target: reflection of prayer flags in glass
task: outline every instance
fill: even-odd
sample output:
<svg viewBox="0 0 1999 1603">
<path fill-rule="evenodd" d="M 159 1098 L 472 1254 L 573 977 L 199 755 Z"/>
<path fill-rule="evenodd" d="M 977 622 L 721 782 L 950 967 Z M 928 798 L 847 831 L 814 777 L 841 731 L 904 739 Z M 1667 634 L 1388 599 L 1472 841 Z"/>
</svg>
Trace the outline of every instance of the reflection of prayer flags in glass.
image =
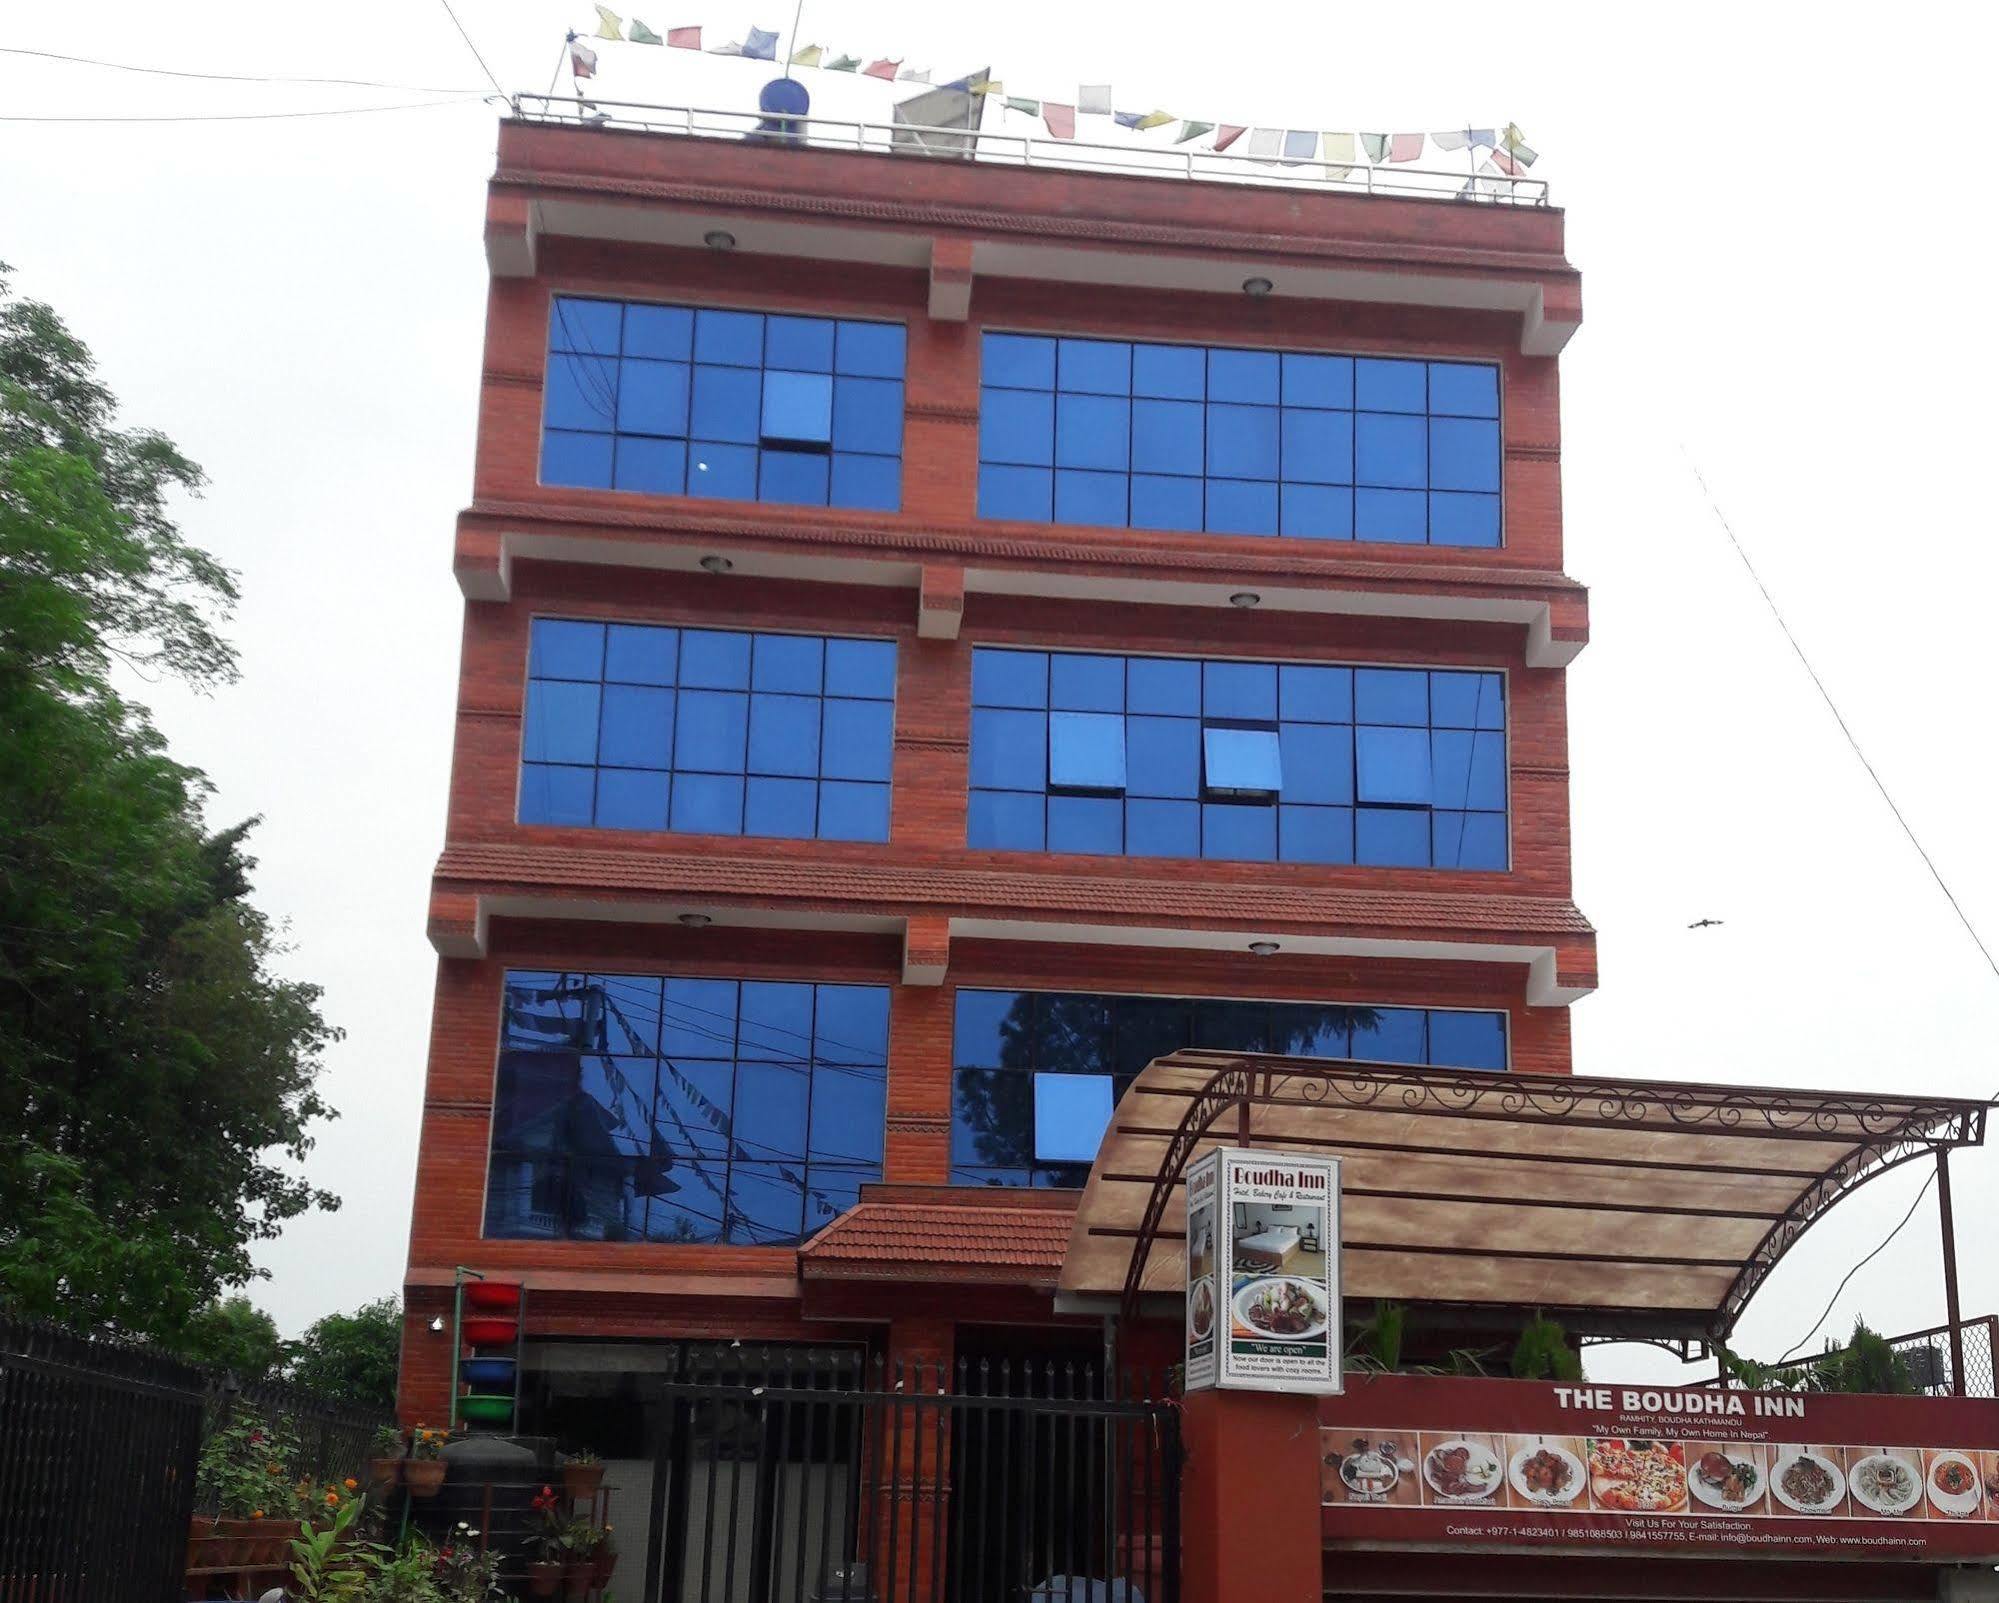
<svg viewBox="0 0 1999 1603">
<path fill-rule="evenodd" d="M 1397 163 L 1413 161 L 1421 157 L 1425 135 L 1419 133 L 1398 133 L 1393 136 L 1389 148 L 1389 161 Z"/>
<path fill-rule="evenodd" d="M 1140 131 L 1146 131 L 1163 126 L 1176 120 L 1171 114 L 1157 110 L 1142 116 L 1135 125 Z"/>
<path fill-rule="evenodd" d="M 848 56 L 842 56 L 825 66 L 827 71 L 856 73 L 861 65 L 859 58 Z"/>
<path fill-rule="evenodd" d="M 1357 162 L 1357 147 L 1356 136 L 1352 133 L 1325 132 L 1322 136 L 1322 148 L 1327 167 L 1328 178 L 1343 178 Z"/>
<path fill-rule="evenodd" d="M 812 67 L 819 66 L 824 59 L 824 47 L 814 44 L 795 51 L 790 58 L 791 64 Z"/>
<path fill-rule="evenodd" d="M 1113 118 L 1117 124 L 1128 129 L 1137 129 L 1141 120 L 1142 114 L 1126 112 L 1113 112 Z"/>
<path fill-rule="evenodd" d="M 659 46 L 663 44 L 662 38 L 639 19 L 634 18 L 631 25 L 629 37 L 631 42 L 648 45 Z"/>
<path fill-rule="evenodd" d="M 1017 111 L 1032 116 L 1039 116 L 1042 104 L 1037 100 L 1020 97 L 1007 97 L 1005 105 L 1008 110 Z"/>
<path fill-rule="evenodd" d="M 570 56 L 573 77 L 579 79 L 594 77 L 597 63 L 596 53 L 587 46 L 579 42 L 572 42 Z"/>
<path fill-rule="evenodd" d="M 1363 132 L 1358 136 L 1369 161 L 1373 163 L 1380 163 L 1385 159 L 1388 143 L 1388 136 L 1384 134 Z"/>
<path fill-rule="evenodd" d="M 1283 140 L 1283 131 L 1275 128 L 1255 128 L 1251 133 L 1247 154 L 1255 158 L 1276 159 L 1281 155 Z"/>
<path fill-rule="evenodd" d="M 595 36 L 615 40 L 622 40 L 622 18 L 601 3 L 594 7 L 599 17 L 599 26 Z"/>
<path fill-rule="evenodd" d="M 752 27 L 744 41 L 742 53 L 746 58 L 774 61 L 778 36 L 775 30 L 764 30 Z"/>
<path fill-rule="evenodd" d="M 1244 133 L 1248 131 L 1245 125 L 1221 125 L 1217 133 L 1213 149 L 1217 151 L 1224 151 L 1239 140 Z"/>
<path fill-rule="evenodd" d="M 1213 131 L 1216 125 L 1206 122 L 1188 120 L 1183 122 L 1175 140 L 1176 144 L 1185 143 L 1192 139 Z"/>
<path fill-rule="evenodd" d="M 1317 154 L 1318 133 L 1314 130 L 1287 130 L 1283 136 L 1282 151 L 1285 158 L 1296 160 L 1310 159 Z"/>
<path fill-rule="evenodd" d="M 666 42 L 669 47 L 689 49 L 698 51 L 702 48 L 701 37 L 702 30 L 700 26 L 671 28 L 668 30 Z"/>
<path fill-rule="evenodd" d="M 1074 139 L 1076 131 L 1076 108 L 1070 105 L 1044 102 L 1041 108 L 1041 114 L 1050 137 L 1060 139 Z"/>
<path fill-rule="evenodd" d="M 894 80 L 901 63 L 883 58 L 868 65 L 863 71 L 863 75 L 872 76 L 888 81 Z"/>
<path fill-rule="evenodd" d="M 1083 114 L 1112 115 L 1112 91 L 1110 85 L 1085 85 L 1079 87 L 1077 109 Z"/>
</svg>

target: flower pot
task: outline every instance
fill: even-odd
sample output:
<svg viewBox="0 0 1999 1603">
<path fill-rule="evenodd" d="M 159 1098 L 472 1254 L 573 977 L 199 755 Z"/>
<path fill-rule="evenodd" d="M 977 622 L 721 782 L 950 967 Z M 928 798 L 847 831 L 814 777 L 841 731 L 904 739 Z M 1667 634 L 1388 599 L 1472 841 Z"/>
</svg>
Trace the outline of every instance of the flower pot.
<svg viewBox="0 0 1999 1603">
<path fill-rule="evenodd" d="M 527 1586 L 529 1595 L 535 1597 L 554 1597 L 563 1581 L 564 1567 L 560 1562 L 534 1561 L 527 1566 Z"/>
<path fill-rule="evenodd" d="M 514 1410 L 513 1396 L 485 1395 L 472 1394 L 458 1398 L 458 1412 L 461 1420 L 486 1424 L 505 1424 L 511 1421 Z"/>
<path fill-rule="evenodd" d="M 368 1462 L 370 1487 L 385 1492 L 394 1488 L 399 1480 L 403 1461 L 400 1456 L 371 1457 Z"/>
<path fill-rule="evenodd" d="M 247 1568 L 272 1569 L 288 1567 L 291 1556 L 289 1542 L 300 1533 L 298 1522 L 288 1518 L 267 1518 L 243 1522 L 248 1528 L 244 1545 L 244 1556 L 238 1561 Z"/>
<path fill-rule="evenodd" d="M 572 1560 L 565 1564 L 562 1571 L 562 1585 L 564 1597 L 571 1599 L 580 1599 L 586 1597 L 593 1583 L 594 1565 L 592 1560 Z"/>
<path fill-rule="evenodd" d="M 214 1522 L 208 1563 L 217 1567 L 238 1567 L 248 1564 L 256 1544 L 257 1533 L 265 1521 L 244 1517 L 221 1517 Z"/>
<path fill-rule="evenodd" d="M 573 1502 L 587 1500 L 593 1498 L 605 1475 L 602 1463 L 571 1463 L 563 1465 L 564 1494 Z"/>
<path fill-rule="evenodd" d="M 499 1346 L 512 1347 L 516 1341 L 517 1321 L 511 1318 L 487 1317 L 473 1317 L 462 1320 L 461 1334 L 464 1341 L 474 1346 Z"/>
<path fill-rule="evenodd" d="M 519 1307 L 521 1288 L 518 1283 L 494 1281 L 469 1281 L 462 1287 L 465 1306 L 481 1310 L 512 1311 Z"/>
<path fill-rule="evenodd" d="M 615 1550 L 601 1545 L 593 1558 L 593 1580 L 596 1587 L 601 1589 L 607 1586 L 615 1569 L 618 1555 Z"/>
<path fill-rule="evenodd" d="M 459 1378 L 477 1392 L 492 1394 L 512 1392 L 515 1378 L 515 1361 L 510 1357 L 476 1357 L 462 1360 L 459 1366 Z"/>
<path fill-rule="evenodd" d="M 406 1459 L 403 1464 L 404 1483 L 412 1497 L 427 1498 L 436 1496 L 445 1478 L 447 1466 L 442 1459 Z"/>
</svg>

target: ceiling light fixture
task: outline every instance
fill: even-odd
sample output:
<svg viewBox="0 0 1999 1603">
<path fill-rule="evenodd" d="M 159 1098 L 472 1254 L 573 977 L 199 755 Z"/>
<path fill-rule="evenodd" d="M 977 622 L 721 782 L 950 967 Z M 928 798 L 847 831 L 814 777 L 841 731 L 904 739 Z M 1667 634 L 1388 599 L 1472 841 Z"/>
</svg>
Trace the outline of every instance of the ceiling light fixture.
<svg viewBox="0 0 1999 1603">
<path fill-rule="evenodd" d="M 732 560 L 718 554 L 708 554 L 700 558 L 699 565 L 705 571 L 715 574 L 724 574 L 733 570 Z"/>
<path fill-rule="evenodd" d="M 1245 609 L 1257 607 L 1260 603 L 1261 597 L 1259 593 L 1250 591 L 1239 591 L 1229 595 L 1229 604 L 1235 607 Z"/>
<path fill-rule="evenodd" d="M 1278 942 L 1270 940 L 1257 940 L 1250 943 L 1248 949 L 1253 955 L 1264 956 L 1274 955 L 1281 949 Z"/>
<path fill-rule="evenodd" d="M 1273 282 L 1268 278 L 1260 276 L 1253 276 L 1242 281 L 1242 290 L 1247 296 L 1260 299 L 1270 295 L 1274 287 Z"/>
<path fill-rule="evenodd" d="M 712 922 L 711 916 L 703 913 L 695 912 L 685 912 L 677 916 L 678 920 L 683 926 L 694 929 L 707 928 Z"/>
<path fill-rule="evenodd" d="M 726 251 L 734 249 L 737 244 L 736 236 L 727 230 L 715 229 L 704 233 L 703 242 L 708 248 L 718 251 Z"/>
<path fill-rule="evenodd" d="M 428 1328 L 432 1334 L 442 1334 L 445 1329 L 445 1320 L 440 1314 L 430 1320 Z"/>
</svg>

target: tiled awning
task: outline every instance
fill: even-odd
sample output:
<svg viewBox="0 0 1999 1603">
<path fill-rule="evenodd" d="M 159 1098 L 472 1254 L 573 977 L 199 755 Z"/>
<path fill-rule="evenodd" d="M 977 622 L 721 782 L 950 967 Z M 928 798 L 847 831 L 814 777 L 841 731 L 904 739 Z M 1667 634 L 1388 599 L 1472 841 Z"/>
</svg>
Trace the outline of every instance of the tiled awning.
<svg viewBox="0 0 1999 1603">
<path fill-rule="evenodd" d="M 1345 1295 L 1422 1304 L 1542 1308 L 1565 1315 L 1576 1328 L 1693 1336 L 1727 1334 L 1756 1287 L 1797 1237 L 1848 1191 L 1903 1161 L 1984 1139 L 1986 1104 L 1961 1099 L 1334 1064 L 1319 1060 L 1188 1050 L 1154 1061 L 1119 1102 L 1077 1212 L 1058 1286 L 1067 1303 L 1137 1310 L 1147 1297 L 1179 1298 L 1184 1283 L 1184 1169 L 1215 1145 L 1330 1154 L 1342 1159 Z"/>
<path fill-rule="evenodd" d="M 965 1192 L 933 1187 L 870 1187 L 864 1189 L 862 1200 L 803 1244 L 798 1253 L 800 1278 L 884 1281 L 1038 1283 L 1053 1286 L 1069 1241 L 1074 1194 Z"/>
</svg>

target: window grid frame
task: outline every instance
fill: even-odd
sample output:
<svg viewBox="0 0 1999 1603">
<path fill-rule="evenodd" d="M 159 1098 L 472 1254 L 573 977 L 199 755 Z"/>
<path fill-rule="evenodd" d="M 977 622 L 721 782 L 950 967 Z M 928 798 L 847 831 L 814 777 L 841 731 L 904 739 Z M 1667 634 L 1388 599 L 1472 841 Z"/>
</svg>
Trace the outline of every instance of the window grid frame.
<svg viewBox="0 0 1999 1603">
<path fill-rule="evenodd" d="M 754 451 L 753 492 L 747 496 L 715 497 L 772 505 L 797 505 L 897 513 L 902 510 L 902 478 L 908 414 L 907 375 L 908 322 L 876 317 L 848 317 L 737 306 L 642 300 L 556 289 L 549 294 L 535 478 L 540 487 L 598 489 L 618 494 L 700 496 L 691 486 L 696 445 Z M 834 364 L 825 371 L 833 383 L 833 428 L 837 428 L 840 376 L 896 384 L 901 391 L 897 448 L 893 453 L 838 446 L 830 440 L 824 453 L 765 445 L 762 429 L 764 394 L 763 375 L 769 371 L 815 373 L 820 370 L 772 366 L 769 353 L 770 318 L 823 323 L 833 330 Z M 694 404 L 697 373 L 703 367 L 758 374 L 757 418 L 758 436 L 753 442 L 708 440 L 695 434 Z M 679 362 L 688 369 L 681 396 L 686 431 L 678 435 L 623 428 L 620 422 L 626 361 Z M 609 428 L 581 429 L 552 423 L 549 415 L 556 359 L 575 356 L 610 364 Z M 900 330 L 903 342 L 902 370 L 891 380 L 880 374 L 838 374 L 838 328 L 846 322 Z M 753 316 L 763 321 L 757 365 L 702 362 L 697 352 L 698 318 L 704 312 Z M 634 308 L 686 312 L 690 321 L 689 348 L 686 358 L 628 356 L 624 350 L 627 313 Z M 550 432 L 565 436 L 579 434 L 609 440 L 611 454 L 607 483 L 567 483 L 544 476 Z M 621 450 L 627 440 L 679 445 L 683 454 L 677 491 L 622 486 L 617 483 Z M 833 465 L 840 455 L 896 464 L 896 490 L 893 506 L 878 506 L 866 501 L 843 502 L 833 499 Z M 804 501 L 765 494 L 765 458 L 771 455 L 814 457 L 827 463 L 827 495 L 824 501 Z M 588 348 L 577 338 L 567 346 L 557 344 L 565 302 L 584 302 L 618 308 L 618 349 L 609 353 Z"/>
<path fill-rule="evenodd" d="M 790 1252 L 830 1219 L 807 1228 L 812 1186 L 813 1085 L 819 1070 L 878 1069 L 882 1091 L 881 1155 L 872 1166 L 876 1183 L 885 1173 L 889 1066 L 893 1028 L 892 987 L 852 981 L 773 979 L 764 976 L 613 972 L 593 969 L 508 969 L 502 971 L 499 1023 L 490 1096 L 492 1109 L 480 1217 L 480 1240 L 553 1240 L 607 1244 L 604 1238 L 577 1234 L 567 1228 L 555 1237 L 491 1235 L 493 1168 L 500 1161 L 546 1162 L 560 1166 L 565 1196 L 570 1190 L 575 1165 L 617 1161 L 500 1146 L 501 1067 L 509 1054 L 623 1058 L 641 1056 L 631 1052 L 591 1052 L 566 1047 L 537 1050 L 508 1045 L 507 1007 L 515 980 L 550 974 L 560 980 L 637 981 L 658 987 L 660 998 L 652 1039 L 653 1091 L 647 1129 L 658 1130 L 662 1070 L 669 1060 L 664 1038 L 668 1022 L 665 986 L 673 980 L 718 980 L 736 987 L 729 1056 L 695 1061 L 729 1064 L 731 1070 L 730 1143 L 739 1141 L 733 1129 L 742 1064 L 783 1064 L 786 1060 L 767 1057 L 744 1058 L 742 1047 L 742 987 L 746 984 L 804 985 L 812 994 L 804 1054 L 798 1061 L 806 1074 L 805 1112 L 800 1141 L 804 1151 L 794 1159 L 722 1156 L 722 1207 L 714 1240 L 676 1243 L 657 1241 L 646 1231 L 619 1244 L 724 1249 L 759 1247 Z M 801 1172 L 800 1233 L 796 1241 L 732 1241 L 727 1238 L 734 1201 L 735 1170 L 740 1163 L 753 1167 L 789 1164 Z M 818 1056 L 821 992 L 826 987 L 882 993 L 884 1037 L 880 1064 L 822 1063 Z M 866 1184 L 868 1164 L 856 1160 L 857 1168 L 833 1165 L 835 1172 Z M 690 1165 L 710 1162 L 704 1154 L 688 1154 L 685 1159 Z"/>
<path fill-rule="evenodd" d="M 1511 750 L 1512 678 L 1508 667 L 1206 657 L 1048 648 L 1010 643 L 973 642 L 973 681 L 967 704 L 967 849 L 1069 856 L 1112 856 L 1168 862 L 1265 862 L 1299 868 L 1384 868 L 1452 873 L 1507 874 L 1514 870 Z M 1287 800 L 1282 785 L 1270 801 L 1209 798 L 1204 733 L 1210 727 L 1272 728 L 1279 736 L 1292 725 L 1346 731 L 1350 795 L 1345 802 Z M 1474 721 L 1482 704 L 1487 676 L 1500 683 L 1499 726 L 1436 724 L 1432 700 L 1424 724 L 1363 723 L 1354 693 L 1345 722 L 1284 715 L 1282 672 L 1288 668 L 1421 673 L 1427 698 L 1434 696 L 1431 675 L 1479 675 Z M 1113 796 L 1055 787 L 1050 767 L 1052 718 L 1057 709 L 1053 665 L 1058 656 L 1118 660 L 1123 667 L 1120 718 L 1124 719 L 1127 785 Z M 980 711 L 1039 713 L 1044 722 L 1041 847 L 983 844 L 973 841 L 972 798 L 981 795 L 1029 797 L 1036 791 L 979 784 L 975 774 L 975 732 Z M 1360 797 L 1359 736 L 1362 729 L 1419 729 L 1431 744 L 1439 732 L 1469 735 L 1464 798 L 1457 806 L 1363 802 Z M 1131 789 L 1131 718 L 1182 720 L 1198 731 L 1194 795 L 1161 797 Z M 1429 863 L 1362 862 L 1358 843 L 1362 809 L 1393 814 L 1423 814 L 1427 823 Z M 1117 850 L 1099 851 L 1049 846 L 1052 803 L 1058 800 L 1116 800 L 1120 807 Z M 1272 668 L 1277 680 L 1275 715 L 1267 720 L 1206 711 L 1209 668 L 1235 666 Z M 1131 801 L 1189 803 L 1196 809 L 1194 856 L 1131 851 Z M 1184 663 L 1197 669 L 1198 714 L 1131 710 L 1131 665 L 1136 662 Z M 979 701 L 976 681 L 978 657 L 988 652 L 1043 658 L 1042 700 L 1039 708 Z M 1343 862 L 1283 855 L 1283 809 L 1287 807 L 1346 813 L 1348 854 Z M 1264 857 L 1209 856 L 1205 851 L 1211 806 L 1272 812 L 1272 852 Z M 1502 832 L 1503 860 L 1494 867 L 1463 864 L 1465 834 L 1472 817 L 1497 817 Z M 1480 736 L 1497 737 L 1501 802 L 1498 808 L 1469 805 L 1476 782 Z M 1457 862 L 1436 862 L 1438 817 L 1456 818 Z"/>
<path fill-rule="evenodd" d="M 983 423 L 987 390 L 1050 397 L 1049 522 L 1071 527 L 1120 527 L 1147 534 L 1201 534 L 1232 538 L 1307 539 L 1349 544 L 1441 546 L 1449 550 L 1498 551 L 1508 547 L 1505 472 L 1506 367 L 1489 355 L 1434 353 L 1418 356 L 1376 351 L 1310 349 L 1100 336 L 1042 329 L 981 325 L 980 414 Z M 1060 518 L 1055 505 L 1058 476 L 1063 471 L 1100 473 L 1118 470 L 1064 468 L 1060 463 L 1060 399 L 1065 393 L 1126 402 L 1124 519 L 1116 524 L 1078 524 Z M 1191 475 L 1144 470 L 1145 477 L 1165 477 L 1200 486 L 1201 527 L 1192 529 L 1143 525 L 1133 522 L 1133 482 L 1142 472 L 1134 465 L 1135 407 L 1142 400 L 1198 405 L 1202 408 L 1200 472 Z M 1362 408 L 1356 387 L 1346 408 L 1289 407 L 1283 398 L 1283 358 L 1288 356 L 1403 363 L 1421 369 L 1424 383 L 1424 410 L 1411 412 Z M 1140 395 L 1131 379 L 1121 396 L 1107 392 L 1063 389 L 1060 369 L 1061 347 L 1065 341 L 1122 345 L 1129 353 L 1145 347 L 1202 353 L 1202 398 Z M 1275 417 L 1275 478 L 1266 480 L 1212 472 L 1208 467 L 1209 409 L 1214 405 L 1263 407 Z M 1491 492 L 1456 490 L 1430 484 L 1430 424 L 1439 418 L 1492 422 L 1495 428 L 1497 488 Z M 1356 423 L 1361 416 L 1413 418 L 1424 424 L 1425 480 L 1422 488 L 1361 482 Z M 1284 477 L 1286 412 L 1343 411 L 1349 419 L 1349 468 L 1346 482 Z M 1208 484 L 1215 479 L 1225 484 L 1269 484 L 1277 497 L 1276 519 L 1272 529 L 1251 533 L 1210 527 Z M 1278 394 L 1272 403 L 1214 399 L 1209 358 L 1217 353 L 1273 356 L 1278 361 Z M 1057 371 L 1047 389 L 989 379 L 984 342 L 991 336 L 1050 341 Z M 1423 494 L 1423 537 L 1406 540 L 1358 534 L 1358 493 L 1365 489 Z M 1495 408 L 1489 419 L 1484 414 L 1430 411 L 1431 366 L 1477 366 L 1494 372 Z M 1343 489 L 1349 494 L 1347 535 L 1290 534 L 1283 531 L 1285 488 Z M 1496 530 L 1491 543 L 1436 540 L 1433 531 L 1435 494 L 1489 495 L 1494 503 Z M 982 441 L 976 463 L 982 480 L 986 467 L 1026 468 L 1040 465 L 986 460 Z"/>
<path fill-rule="evenodd" d="M 893 818 L 893 772 L 902 642 L 897 637 L 823 634 L 781 629 L 717 629 L 705 625 L 536 613 L 528 621 L 514 819 L 518 827 L 605 829 L 637 833 L 700 835 L 716 832 L 679 829 L 672 823 L 673 789 L 680 773 L 742 781 L 735 833 L 718 838 L 809 840 L 888 845 Z M 749 767 L 754 698 L 758 695 L 812 696 L 819 704 L 817 765 L 824 770 L 826 705 L 832 701 L 858 701 L 889 708 L 887 767 L 890 776 L 880 781 L 833 778 L 830 783 L 868 786 L 881 791 L 884 805 L 883 833 L 879 840 L 820 834 L 826 776 L 758 774 Z M 660 769 L 598 761 L 586 764 L 545 761 L 529 756 L 529 700 L 536 683 L 595 685 L 597 692 L 595 750 L 602 754 L 606 691 L 612 685 L 665 691 L 674 698 L 667 768 Z M 742 768 L 681 768 L 677 760 L 682 694 L 689 689 L 743 697 Z M 596 680 L 538 676 L 534 673 L 533 648 L 535 628 L 544 622 L 581 624 L 606 630 L 604 656 Z M 658 828 L 600 823 L 598 777 L 604 772 L 665 775 L 667 786 L 666 819 Z M 757 639 L 764 635 L 817 641 L 821 649 L 820 689 L 817 693 L 755 690 Z M 890 646 L 891 652 L 890 694 L 886 697 L 832 696 L 825 689 L 825 647 L 835 642 Z M 688 632 L 737 636 L 750 642 L 745 683 L 741 690 L 681 684 L 683 642 Z M 676 636 L 672 685 L 608 678 L 610 628 L 670 631 Z M 811 834 L 749 834 L 747 827 L 752 779 L 794 780 L 813 785 Z M 522 816 L 531 769 L 574 769 L 592 774 L 590 823 L 528 820 Z"/>
</svg>

